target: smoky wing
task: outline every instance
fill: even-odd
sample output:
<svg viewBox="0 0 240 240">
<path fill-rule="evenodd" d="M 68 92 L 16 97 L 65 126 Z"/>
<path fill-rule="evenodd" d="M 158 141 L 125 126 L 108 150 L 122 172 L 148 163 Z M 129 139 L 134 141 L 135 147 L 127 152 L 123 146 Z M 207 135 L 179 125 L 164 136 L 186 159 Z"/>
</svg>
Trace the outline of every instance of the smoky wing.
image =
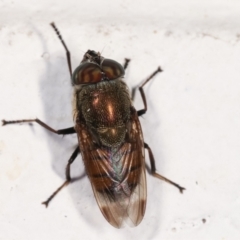
<svg viewBox="0 0 240 240">
<path fill-rule="evenodd" d="M 118 147 L 113 148 L 105 147 L 100 147 L 96 145 L 88 129 L 84 123 L 77 123 L 76 130 L 78 134 L 80 147 L 87 173 L 91 182 L 94 194 L 100 209 L 102 213 L 109 223 L 119 229 L 125 221 L 129 225 L 135 226 L 139 224 L 144 216 L 146 204 L 146 181 L 145 170 L 144 153 L 143 138 L 140 123 L 135 109 L 133 109 L 129 123 L 129 128 L 128 140 Z"/>
</svg>

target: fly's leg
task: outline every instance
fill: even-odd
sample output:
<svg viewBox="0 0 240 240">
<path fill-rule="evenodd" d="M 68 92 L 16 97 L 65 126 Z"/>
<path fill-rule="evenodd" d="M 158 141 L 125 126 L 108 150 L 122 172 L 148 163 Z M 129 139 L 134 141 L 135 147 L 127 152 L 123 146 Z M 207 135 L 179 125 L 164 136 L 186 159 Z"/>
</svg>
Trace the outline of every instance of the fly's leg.
<svg viewBox="0 0 240 240">
<path fill-rule="evenodd" d="M 143 88 L 145 84 L 151 80 L 156 74 L 163 71 L 159 66 L 157 69 L 157 70 L 152 73 L 139 88 L 140 93 L 143 101 L 144 107 L 145 108 L 137 111 L 138 115 L 139 116 L 140 116 L 146 113 L 147 109 L 147 103 L 145 95 Z"/>
<path fill-rule="evenodd" d="M 125 58 L 125 61 L 123 65 L 124 70 L 126 70 L 128 66 L 130 61 L 132 60 L 128 58 Z M 133 88 L 131 92 L 132 99 L 134 99 L 135 94 L 135 90 L 137 89 Z"/>
<path fill-rule="evenodd" d="M 3 125 L 11 124 L 26 123 L 36 122 L 37 123 L 46 129 L 56 134 L 63 134 L 63 135 L 76 133 L 74 127 L 66 128 L 67 129 L 56 130 L 52 128 L 40 120 L 38 119 L 26 119 L 24 120 L 18 120 L 10 121 L 2 120 Z M 49 197 L 46 201 L 41 204 L 43 204 L 47 207 L 49 203 L 62 188 L 67 185 L 74 180 L 71 179 L 70 172 L 70 166 L 76 158 L 79 152 L 80 152 L 79 145 L 72 154 L 70 158 L 66 167 L 66 181 Z"/>
<path fill-rule="evenodd" d="M 75 129 L 73 128 L 75 127 L 65 128 L 67 129 L 56 130 L 52 128 L 40 120 L 36 118 L 37 119 L 32 119 L 18 120 L 10 121 L 2 120 L 2 124 L 3 126 L 6 125 L 11 124 L 26 123 L 30 123 L 35 122 L 37 123 L 46 129 L 54 133 L 59 135 L 63 134 L 64 135 L 76 133 Z"/>
<path fill-rule="evenodd" d="M 62 43 L 65 50 L 66 50 L 66 54 L 69 71 L 71 79 L 72 77 L 72 71 L 71 62 L 71 58 L 70 53 L 61 35 L 58 29 L 55 25 L 54 23 L 49 24 L 52 26 L 61 42 Z"/>
<path fill-rule="evenodd" d="M 123 66 L 124 70 L 126 70 L 130 61 L 130 59 L 126 58 L 125 57 L 125 61 Z"/>
<path fill-rule="evenodd" d="M 150 146 L 149 148 L 148 144 L 144 143 L 144 149 L 145 147 L 148 151 L 150 161 L 151 169 L 151 174 L 155 177 L 165 181 L 166 182 L 167 182 L 178 188 L 181 193 L 186 189 L 185 188 L 172 181 L 161 175 L 157 173 L 156 172 L 155 160 L 152 152 Z M 147 109 L 147 103 L 145 95 L 143 88 L 145 84 L 151 80 L 157 73 L 162 72 L 162 70 L 159 66 L 158 69 L 149 76 L 145 81 L 139 88 L 139 92 L 140 91 L 144 106 L 144 109 L 137 111 L 139 117 L 140 116 L 146 113 Z"/>
<path fill-rule="evenodd" d="M 41 203 L 44 204 L 47 208 L 49 203 L 58 193 L 59 192 L 66 186 L 71 182 L 78 179 L 72 179 L 70 173 L 70 165 L 73 163 L 80 151 L 79 146 L 78 146 L 72 154 L 69 160 L 68 159 L 68 163 L 66 167 L 66 173 L 65 171 L 66 176 L 66 179 L 64 183 L 55 191 L 54 190 L 53 194 L 45 201 Z"/>
<path fill-rule="evenodd" d="M 185 188 L 172 181 L 161 175 L 157 173 L 156 172 L 155 160 L 152 152 L 150 146 L 149 148 L 148 144 L 144 143 L 144 149 L 145 147 L 148 151 L 150 161 L 151 169 L 151 174 L 155 177 L 169 183 L 178 188 L 181 193 L 183 193 L 183 190 L 185 190 Z"/>
</svg>

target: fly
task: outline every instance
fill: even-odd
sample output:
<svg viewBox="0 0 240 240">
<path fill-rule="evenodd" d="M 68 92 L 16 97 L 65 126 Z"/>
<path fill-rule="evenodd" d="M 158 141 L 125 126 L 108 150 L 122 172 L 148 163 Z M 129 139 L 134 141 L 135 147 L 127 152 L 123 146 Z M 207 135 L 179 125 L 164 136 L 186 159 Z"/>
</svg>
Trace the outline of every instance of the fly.
<svg viewBox="0 0 240 240">
<path fill-rule="evenodd" d="M 105 58 L 98 52 L 89 49 L 84 55 L 80 65 L 72 72 L 70 53 L 55 24 L 51 24 L 66 51 L 67 61 L 72 84 L 74 89 L 73 113 L 74 127 L 58 130 L 52 128 L 40 120 L 35 119 L 8 121 L 3 120 L 3 125 L 27 122 L 35 122 L 51 132 L 61 135 L 72 134 L 77 134 L 78 140 L 78 146 L 72 154 L 66 167 L 66 180 L 43 204 L 47 207 L 49 203 L 60 190 L 71 182 L 70 166 L 80 152 L 84 163 L 86 172 L 89 178 L 96 201 L 103 215 L 112 226 L 119 228 L 125 223 L 136 226 L 142 221 L 146 208 L 147 190 L 146 186 L 145 149 L 147 150 L 149 156 L 152 175 L 173 185 L 179 189 L 181 193 L 186 189 L 158 174 L 156 170 L 154 157 L 150 147 L 144 141 L 141 126 L 138 118 L 147 112 L 147 102 L 143 88 L 154 76 L 163 70 L 159 67 L 149 76 L 139 88 L 143 102 L 144 108 L 138 111 L 134 108 L 128 88 L 124 80 L 124 74 L 130 60 L 126 58 L 123 66 L 114 60 Z"/>
</svg>

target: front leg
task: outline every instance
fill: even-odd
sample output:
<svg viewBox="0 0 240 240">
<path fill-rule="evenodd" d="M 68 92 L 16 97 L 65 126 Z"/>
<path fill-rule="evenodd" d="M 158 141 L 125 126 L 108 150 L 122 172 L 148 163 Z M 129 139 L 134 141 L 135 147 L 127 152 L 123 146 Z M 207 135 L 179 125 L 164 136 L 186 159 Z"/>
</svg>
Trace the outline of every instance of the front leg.
<svg viewBox="0 0 240 240">
<path fill-rule="evenodd" d="M 139 88 L 140 93 L 143 101 L 144 107 L 143 109 L 137 111 L 138 115 L 139 116 L 140 116 L 146 113 L 147 109 L 147 103 L 145 95 L 143 88 L 145 84 L 151 80 L 156 74 L 163 71 L 159 66 L 158 69 L 151 74 Z"/>
</svg>

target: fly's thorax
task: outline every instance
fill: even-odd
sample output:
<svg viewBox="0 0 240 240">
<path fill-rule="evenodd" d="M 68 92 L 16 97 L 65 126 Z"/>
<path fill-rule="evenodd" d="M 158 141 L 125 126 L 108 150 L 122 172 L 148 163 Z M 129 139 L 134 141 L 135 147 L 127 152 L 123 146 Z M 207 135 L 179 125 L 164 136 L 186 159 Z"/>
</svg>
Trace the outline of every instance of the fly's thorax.
<svg viewBox="0 0 240 240">
<path fill-rule="evenodd" d="M 86 85 L 81 88 L 82 89 L 76 91 L 76 98 L 75 103 L 81 117 L 86 124 L 96 140 L 101 144 L 105 146 L 111 147 L 119 145 L 124 141 L 126 135 L 127 129 L 127 124 L 129 120 L 130 116 L 130 112 L 131 102 L 129 91 L 125 83 L 122 80 L 118 79 L 116 80 L 108 81 L 104 81 L 96 84 Z"/>
</svg>

